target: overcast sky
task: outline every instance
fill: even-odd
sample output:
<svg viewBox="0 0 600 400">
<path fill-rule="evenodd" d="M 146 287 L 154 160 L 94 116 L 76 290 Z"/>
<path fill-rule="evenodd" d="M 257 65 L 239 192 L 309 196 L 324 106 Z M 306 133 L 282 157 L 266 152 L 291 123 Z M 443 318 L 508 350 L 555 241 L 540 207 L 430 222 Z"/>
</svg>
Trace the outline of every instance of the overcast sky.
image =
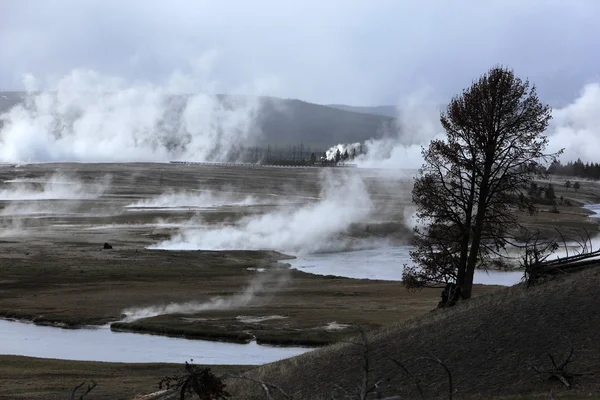
<svg viewBox="0 0 600 400">
<path fill-rule="evenodd" d="M 74 69 L 90 69 L 102 74 L 163 84 L 177 71 L 214 83 L 211 87 L 220 92 L 249 91 L 322 103 L 342 103 L 360 105 L 394 104 L 409 93 L 427 88 L 437 100 L 445 102 L 494 64 L 511 66 L 519 76 L 528 77 L 537 85 L 542 99 L 556 106 L 571 102 L 585 83 L 600 80 L 600 1 L 596 0 L 469 0 L 364 0 L 214 0 L 210 1 L 156 0 L 0 0 L 0 89 L 20 90 L 23 73 L 29 73 L 50 84 Z"/>
</svg>

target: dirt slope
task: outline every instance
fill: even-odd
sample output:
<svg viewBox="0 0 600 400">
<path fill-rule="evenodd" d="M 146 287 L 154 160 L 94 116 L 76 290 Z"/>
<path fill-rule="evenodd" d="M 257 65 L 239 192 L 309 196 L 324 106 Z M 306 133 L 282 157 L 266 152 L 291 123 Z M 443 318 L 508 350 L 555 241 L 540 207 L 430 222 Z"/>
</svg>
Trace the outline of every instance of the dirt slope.
<svg viewBox="0 0 600 400">
<path fill-rule="evenodd" d="M 528 363 L 543 368 L 551 367 L 546 351 L 554 354 L 560 362 L 569 350 L 568 339 L 572 342 L 574 350 L 573 362 L 569 366 L 573 372 L 597 371 L 595 375 L 576 378 L 574 391 L 570 391 L 568 397 L 600 398 L 600 290 L 600 268 L 594 268 L 527 290 L 518 286 L 475 299 L 450 310 L 438 311 L 410 323 L 382 330 L 368 337 L 369 346 L 370 384 L 382 379 L 380 386 L 384 396 L 400 394 L 403 398 L 420 398 L 413 379 L 396 367 L 390 358 L 400 361 L 420 380 L 426 398 L 448 398 L 448 380 L 444 370 L 433 362 L 419 358 L 432 354 L 442 360 L 451 371 L 456 398 L 496 398 L 500 396 L 524 395 L 528 398 L 535 394 L 545 394 L 547 399 L 551 389 L 559 398 L 565 391 L 560 382 L 547 380 L 544 376 L 533 376 Z M 355 399 L 356 388 L 363 375 L 362 347 L 346 343 L 322 349 L 291 359 L 257 368 L 252 375 L 281 387 L 296 399 L 348 398 L 347 393 Z M 264 398 L 258 387 L 251 383 L 230 382 L 231 391 L 239 398 Z"/>
</svg>

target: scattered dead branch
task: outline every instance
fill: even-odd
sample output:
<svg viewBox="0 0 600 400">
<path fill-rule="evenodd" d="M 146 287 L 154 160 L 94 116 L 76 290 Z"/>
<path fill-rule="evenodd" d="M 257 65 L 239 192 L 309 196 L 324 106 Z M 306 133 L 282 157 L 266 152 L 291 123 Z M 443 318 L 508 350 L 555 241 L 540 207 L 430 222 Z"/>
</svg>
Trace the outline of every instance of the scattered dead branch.
<svg viewBox="0 0 600 400">
<path fill-rule="evenodd" d="M 360 334 L 360 341 L 346 341 L 344 342 L 361 348 L 360 354 L 362 359 L 362 373 L 360 382 L 357 386 L 355 395 L 350 395 L 346 390 L 339 386 L 335 387 L 342 391 L 350 398 L 355 398 L 359 400 L 366 400 L 371 393 L 374 393 L 378 399 L 383 398 L 380 390 L 380 386 L 383 380 L 378 380 L 374 383 L 371 383 L 370 374 L 370 356 L 369 352 L 370 350 L 365 331 L 362 327 L 357 327 Z"/>
<path fill-rule="evenodd" d="M 524 270 L 524 278 L 527 283 L 527 287 L 534 286 L 549 277 L 570 272 L 583 267 L 594 265 L 599 263 L 600 249 L 594 250 L 589 232 L 585 231 L 585 236 L 578 231 L 579 239 L 573 240 L 575 247 L 572 251 L 576 254 L 569 254 L 569 247 L 563 234 L 557 230 L 557 238 L 549 240 L 541 240 L 539 231 L 532 234 L 528 234 L 525 239 L 525 244 L 522 246 L 525 250 L 520 263 Z M 552 254 L 560 248 L 558 237 L 560 237 L 566 256 L 553 259 L 548 259 Z"/>
<path fill-rule="evenodd" d="M 232 379 L 247 380 L 259 384 L 263 390 L 267 400 L 273 400 L 273 397 L 270 390 L 275 390 L 285 397 L 287 399 L 292 399 L 292 396 L 288 394 L 280 387 L 262 380 L 241 375 L 238 375 L 227 373 L 221 376 L 222 379 Z"/>
<path fill-rule="evenodd" d="M 70 394 L 69 400 L 82 400 L 97 386 L 96 382 L 92 380 L 88 385 L 86 389 L 82 394 L 77 397 L 77 391 L 83 387 L 86 383 L 85 381 L 78 385 L 73 388 Z"/>
<path fill-rule="evenodd" d="M 453 395 L 455 392 L 453 385 L 452 374 L 448 366 L 440 359 L 434 355 L 433 354 L 429 354 L 429 356 L 425 357 L 421 357 L 420 360 L 424 360 L 432 362 L 437 364 L 441 366 L 445 371 L 448 377 L 448 399 L 451 400 L 453 399 Z"/>
<path fill-rule="evenodd" d="M 452 400 L 455 390 L 453 384 L 452 373 L 448 366 L 441 360 L 433 354 L 429 354 L 428 356 L 416 358 L 415 361 L 427 361 L 435 363 L 441 366 L 445 371 L 448 377 L 448 399 Z M 386 357 L 391 361 L 401 370 L 412 378 L 413 378 L 415 386 L 421 399 L 426 399 L 425 394 L 423 388 L 421 384 L 421 380 L 416 376 L 401 362 L 397 360 L 390 357 Z"/>
<path fill-rule="evenodd" d="M 386 357 L 391 361 L 399 368 L 412 378 L 414 379 L 414 382 L 420 397 L 420 398 L 424 400 L 425 398 L 424 392 L 421 386 L 421 382 L 419 378 L 414 375 L 404 364 L 397 360 L 390 357 Z"/>
<path fill-rule="evenodd" d="M 173 390 L 179 392 L 179 399 L 184 400 L 187 395 L 197 395 L 199 399 L 208 400 L 224 400 L 230 397 L 229 393 L 225 389 L 225 385 L 220 377 L 215 376 L 210 369 L 196 366 L 192 360 L 188 363 L 186 360 L 183 374 L 163 378 L 158 385 L 159 389 Z"/>
<path fill-rule="evenodd" d="M 571 340 L 565 336 L 565 338 L 568 342 L 569 346 L 569 350 L 568 354 L 562 362 L 558 363 L 555 356 L 552 353 L 548 352 L 547 353 L 552 365 L 550 368 L 542 368 L 528 363 L 528 366 L 536 373 L 531 376 L 541 375 L 546 375 L 551 380 L 558 380 L 566 387 L 570 389 L 572 386 L 575 377 L 594 374 L 593 372 L 579 373 L 573 372 L 568 370 L 568 367 L 574 354 L 574 349 Z"/>
</svg>

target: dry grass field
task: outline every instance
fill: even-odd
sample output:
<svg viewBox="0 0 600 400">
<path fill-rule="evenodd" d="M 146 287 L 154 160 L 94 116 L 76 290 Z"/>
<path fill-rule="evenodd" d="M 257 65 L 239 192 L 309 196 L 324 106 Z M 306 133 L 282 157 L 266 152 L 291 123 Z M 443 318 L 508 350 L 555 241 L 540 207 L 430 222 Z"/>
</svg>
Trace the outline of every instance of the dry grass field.
<svg viewBox="0 0 600 400">
<path fill-rule="evenodd" d="M 433 356 L 440 359 L 451 371 L 454 397 L 459 399 L 534 398 L 600 398 L 600 315 L 597 311 L 600 295 L 597 289 L 600 279 L 600 267 L 595 267 L 589 270 L 562 277 L 543 285 L 526 290 L 522 284 L 477 298 L 451 309 L 440 310 L 412 321 L 383 328 L 367 336 L 369 367 L 369 386 L 379 382 L 381 393 L 386 396 L 399 395 L 403 398 L 420 398 L 415 382 L 418 378 L 426 399 L 448 399 L 448 376 L 441 366 L 425 358 Z M 290 359 L 266 365 L 253 370 L 250 375 L 279 386 L 296 399 L 323 399 L 342 398 L 349 393 L 354 393 L 364 376 L 364 347 L 346 343 L 341 343 Z M 548 374 L 536 374 L 531 366 L 546 370 L 552 367 L 547 354 L 552 354 L 559 363 L 567 359 L 571 344 L 573 349 L 573 357 L 565 370 L 583 375 L 575 377 L 570 390 L 557 380 L 549 380 Z M 249 382 L 230 381 L 230 388 L 238 398 L 251 399 L 263 398 L 259 388 Z M 411 374 L 396 366 L 393 360 L 401 362 Z"/>
</svg>

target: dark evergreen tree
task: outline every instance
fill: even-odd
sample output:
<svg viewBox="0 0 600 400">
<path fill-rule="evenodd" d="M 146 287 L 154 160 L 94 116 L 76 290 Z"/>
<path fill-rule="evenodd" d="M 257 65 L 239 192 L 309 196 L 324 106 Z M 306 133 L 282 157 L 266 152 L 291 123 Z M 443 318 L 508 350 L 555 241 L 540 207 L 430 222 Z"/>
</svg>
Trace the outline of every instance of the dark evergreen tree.
<svg viewBox="0 0 600 400">
<path fill-rule="evenodd" d="M 516 77 L 511 70 L 495 67 L 482 76 L 460 95 L 453 98 L 440 119 L 446 133 L 446 140 L 435 139 L 422 151 L 424 164 L 414 184 L 413 201 L 417 207 L 417 219 L 426 227 L 415 229 L 415 250 L 410 254 L 415 266 L 405 266 L 402 280 L 407 287 L 417 288 L 445 284 L 447 288 L 442 305 L 452 305 L 459 298 L 471 298 L 474 270 L 491 262 L 497 262 L 500 251 L 513 239 L 510 233 L 520 226 L 514 209 L 519 207 L 534 211 L 533 204 L 522 194 L 529 189 L 534 178 L 546 175 L 546 163 L 555 160 L 557 155 L 544 153 L 549 140 L 543 134 L 551 117 L 551 109 L 540 102 L 534 87 Z"/>
<path fill-rule="evenodd" d="M 545 190 L 545 197 L 547 201 L 551 204 L 554 204 L 556 199 L 556 197 L 554 189 L 552 184 L 549 184 L 547 188 Z"/>
</svg>

